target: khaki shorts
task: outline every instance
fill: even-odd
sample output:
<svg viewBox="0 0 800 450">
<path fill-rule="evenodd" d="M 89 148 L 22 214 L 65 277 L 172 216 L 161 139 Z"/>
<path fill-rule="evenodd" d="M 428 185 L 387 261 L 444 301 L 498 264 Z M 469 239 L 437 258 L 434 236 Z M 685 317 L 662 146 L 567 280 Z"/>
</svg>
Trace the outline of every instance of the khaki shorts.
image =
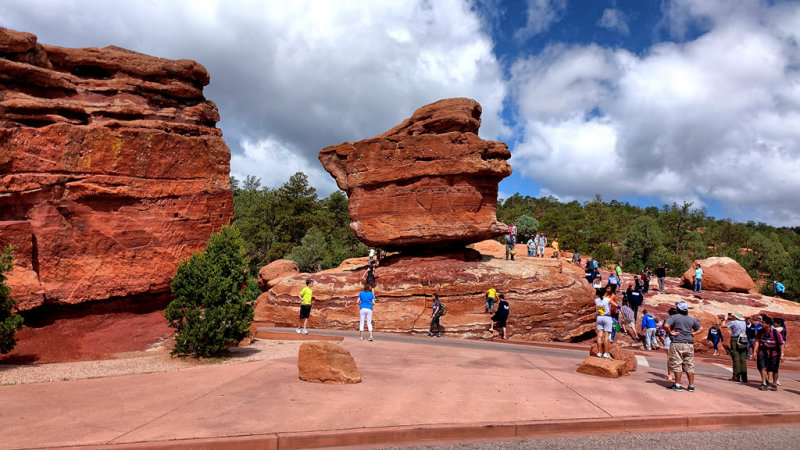
<svg viewBox="0 0 800 450">
<path fill-rule="evenodd" d="M 669 348 L 669 368 L 674 373 L 684 372 L 689 373 L 694 373 L 694 363 L 693 365 L 694 350 L 693 343 L 678 343 L 672 342 Z"/>
</svg>

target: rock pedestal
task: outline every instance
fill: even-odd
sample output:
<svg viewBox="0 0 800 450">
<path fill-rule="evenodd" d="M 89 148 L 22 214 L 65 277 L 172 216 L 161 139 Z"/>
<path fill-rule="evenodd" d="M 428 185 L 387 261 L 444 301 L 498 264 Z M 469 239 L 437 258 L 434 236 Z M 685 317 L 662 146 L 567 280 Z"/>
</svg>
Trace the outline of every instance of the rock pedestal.
<svg viewBox="0 0 800 450">
<path fill-rule="evenodd" d="M 203 86 L 209 83 L 208 72 L 195 61 L 162 59 L 114 47 L 73 49 L 38 44 L 35 35 L 0 28 L 0 205 L 0 247 L 13 244 L 16 265 L 8 280 L 20 309 L 29 309 L 45 303 L 70 303 L 166 292 L 179 262 L 204 247 L 207 237 L 232 219 L 232 198 L 229 182 L 230 152 L 215 125 L 219 118 L 215 104 L 203 97 Z"/>
<path fill-rule="evenodd" d="M 303 381 L 330 384 L 353 384 L 362 382 L 362 376 L 358 371 L 352 355 L 345 349 L 337 345 L 325 342 L 326 343 L 303 343 L 299 350 L 298 361 L 299 376 Z"/>
<path fill-rule="evenodd" d="M 480 123 L 481 107 L 477 102 L 463 97 L 439 101 L 421 108 L 401 124 L 385 133 L 370 139 L 328 147 L 319 152 L 319 158 L 326 170 L 334 176 L 338 186 L 348 194 L 351 226 L 359 239 L 369 245 L 387 249 L 445 247 L 467 244 L 499 236 L 507 232 L 508 227 L 496 220 L 497 191 L 499 181 L 511 174 L 511 168 L 506 161 L 510 156 L 506 143 L 482 140 L 477 134 Z"/>
<path fill-rule="evenodd" d="M 634 353 L 612 342 L 608 347 L 609 353 L 612 357 L 615 360 L 624 362 L 626 367 L 626 372 L 631 372 L 636 371 L 638 364 Z M 596 342 L 594 342 L 590 350 L 590 356 L 596 356 L 597 354 L 598 347 Z"/>
</svg>

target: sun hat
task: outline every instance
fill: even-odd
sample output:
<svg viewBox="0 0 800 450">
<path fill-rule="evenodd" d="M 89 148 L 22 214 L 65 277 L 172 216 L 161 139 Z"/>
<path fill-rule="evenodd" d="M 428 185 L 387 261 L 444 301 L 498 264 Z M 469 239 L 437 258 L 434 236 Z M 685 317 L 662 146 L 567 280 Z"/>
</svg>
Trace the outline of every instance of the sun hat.
<svg viewBox="0 0 800 450">
<path fill-rule="evenodd" d="M 733 313 L 732 312 L 732 316 L 738 320 L 744 320 L 744 317 L 742 313 L 737 311 Z"/>
<path fill-rule="evenodd" d="M 688 304 L 684 301 L 678 301 L 680 302 L 676 302 L 675 306 L 679 309 L 678 310 L 684 311 L 688 311 L 690 309 L 689 308 Z"/>
</svg>

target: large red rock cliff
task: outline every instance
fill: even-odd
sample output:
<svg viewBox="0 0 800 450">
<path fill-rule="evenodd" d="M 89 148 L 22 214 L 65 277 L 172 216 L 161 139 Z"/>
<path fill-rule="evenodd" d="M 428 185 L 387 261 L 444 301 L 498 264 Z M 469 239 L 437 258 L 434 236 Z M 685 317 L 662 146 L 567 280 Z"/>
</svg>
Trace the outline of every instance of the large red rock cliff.
<svg viewBox="0 0 800 450">
<path fill-rule="evenodd" d="M 229 183 L 229 150 L 215 125 L 219 118 L 215 104 L 204 98 L 202 90 L 210 78 L 203 66 L 190 60 L 171 61 L 115 47 L 72 49 L 38 44 L 35 35 L 0 28 L 0 233 L 0 246 L 15 245 L 16 266 L 8 279 L 21 310 L 49 303 L 70 303 L 168 291 L 177 263 L 203 247 L 209 235 L 232 219 L 232 199 Z"/>
<path fill-rule="evenodd" d="M 506 161 L 511 156 L 505 143 L 480 139 L 477 134 L 480 124 L 481 106 L 472 99 L 456 98 L 438 101 L 417 110 L 409 119 L 385 133 L 370 139 L 328 147 L 319 152 L 319 158 L 326 170 L 334 176 L 338 186 L 348 194 L 351 227 L 359 238 L 368 245 L 392 249 L 415 247 L 443 247 L 471 243 L 499 236 L 508 231 L 508 227 L 496 220 L 497 192 L 499 181 L 511 174 L 511 168 Z"/>
</svg>

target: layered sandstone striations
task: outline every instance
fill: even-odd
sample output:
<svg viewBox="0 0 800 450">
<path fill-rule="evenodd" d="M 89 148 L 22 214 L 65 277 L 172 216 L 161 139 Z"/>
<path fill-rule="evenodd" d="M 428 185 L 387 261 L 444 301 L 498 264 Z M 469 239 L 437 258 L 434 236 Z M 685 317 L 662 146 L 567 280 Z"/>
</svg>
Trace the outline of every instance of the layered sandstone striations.
<svg viewBox="0 0 800 450">
<path fill-rule="evenodd" d="M 491 287 L 504 294 L 510 305 L 509 336 L 513 340 L 576 341 L 593 334 L 595 317 L 591 306 L 592 292 L 579 268 L 550 259 L 521 258 L 513 262 L 482 255 L 473 249 L 425 256 L 395 255 L 385 258 L 376 270 L 376 295 L 379 301 L 374 308 L 375 330 L 383 332 L 428 333 L 433 296 L 435 292 L 447 306 L 447 314 L 440 320 L 447 336 L 481 338 L 488 327 L 490 315 L 484 312 L 484 294 Z M 360 279 L 368 262 L 363 261 L 360 267 L 345 263 L 339 268 L 313 274 L 298 274 L 282 279 L 258 298 L 256 306 L 256 320 L 270 322 L 283 326 L 296 326 L 298 311 L 298 294 L 308 278 L 314 280 L 313 291 L 314 298 L 309 327 L 357 330 L 359 318 L 357 297 L 362 288 Z"/>
<path fill-rule="evenodd" d="M 418 109 L 409 119 L 385 133 L 370 139 L 328 147 L 319 152 L 319 158 L 326 170 L 334 176 L 338 186 L 348 194 L 351 226 L 360 240 L 371 246 L 395 249 L 414 247 L 443 247 L 475 242 L 495 237 L 507 232 L 508 227 L 496 220 L 497 187 L 500 180 L 510 175 L 511 169 L 506 161 L 511 155 L 503 142 L 486 141 L 478 137 L 481 109 L 477 102 L 463 97 L 438 101 Z"/>
<path fill-rule="evenodd" d="M 0 247 L 13 243 L 16 266 L 10 277 L 12 292 L 24 310 L 46 303 L 73 303 L 113 297 L 166 292 L 178 262 L 203 247 L 207 237 L 232 218 L 232 199 L 228 181 L 230 153 L 215 125 L 219 118 L 215 104 L 204 98 L 202 89 L 210 80 L 205 68 L 193 61 L 160 59 L 115 47 L 72 49 L 38 44 L 35 35 L 0 28 L 0 167 Z"/>
</svg>

